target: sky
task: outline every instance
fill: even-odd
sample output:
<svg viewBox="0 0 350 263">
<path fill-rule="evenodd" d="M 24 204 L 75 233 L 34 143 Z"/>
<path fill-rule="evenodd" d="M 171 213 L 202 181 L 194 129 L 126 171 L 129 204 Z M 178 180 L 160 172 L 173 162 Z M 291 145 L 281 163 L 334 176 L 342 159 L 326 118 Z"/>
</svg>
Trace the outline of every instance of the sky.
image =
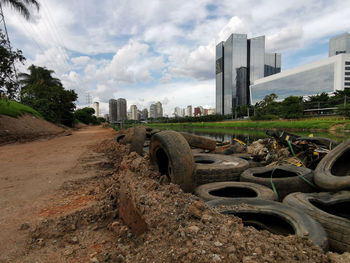
<svg viewBox="0 0 350 263">
<path fill-rule="evenodd" d="M 100 113 L 108 113 L 108 99 L 126 98 L 128 109 L 134 104 L 140 109 L 149 108 L 150 104 L 160 101 L 163 105 L 163 112 L 171 117 L 176 106 L 184 108 L 188 105 L 215 108 L 215 48 L 216 44 L 227 39 L 231 33 L 247 33 L 247 38 L 266 35 L 266 52 L 277 52 L 282 54 L 282 71 L 327 57 L 329 38 L 350 31 L 350 1 L 292 0 L 285 1 L 275 0 L 136 0 L 50 0 L 40 1 L 40 10 L 31 9 L 32 18 L 28 21 L 8 6 L 4 6 L 4 13 L 12 46 L 23 51 L 26 61 L 25 65 L 18 65 L 19 71 L 24 72 L 32 64 L 54 70 L 54 76 L 60 79 L 66 89 L 74 89 L 78 95 L 77 107 L 87 106 L 87 95 L 90 94 L 92 101 L 100 102 Z"/>
</svg>

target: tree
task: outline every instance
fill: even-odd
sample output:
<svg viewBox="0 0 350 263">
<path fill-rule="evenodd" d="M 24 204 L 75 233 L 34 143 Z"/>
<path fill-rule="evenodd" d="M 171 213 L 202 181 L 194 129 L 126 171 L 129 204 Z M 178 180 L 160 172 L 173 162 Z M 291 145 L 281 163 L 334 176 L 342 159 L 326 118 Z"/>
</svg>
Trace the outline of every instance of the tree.
<svg viewBox="0 0 350 263">
<path fill-rule="evenodd" d="M 40 6 L 37 0 L 0 0 L 0 6 L 4 4 L 4 5 L 8 5 L 10 6 L 21 14 L 28 20 L 30 17 L 30 13 L 28 7 L 29 6 L 35 6 L 38 11 L 39 11 Z"/>
<path fill-rule="evenodd" d="M 299 118 L 303 116 L 303 109 L 304 111 L 303 103 L 303 99 L 302 97 L 290 96 L 286 98 L 281 102 L 280 112 L 280 116 L 287 119 Z"/>
<path fill-rule="evenodd" d="M 22 85 L 21 94 L 21 102 L 35 109 L 40 113 L 49 121 L 56 123 L 61 123 L 68 126 L 72 126 L 74 121 L 74 117 L 73 113 L 76 107 L 74 103 L 77 98 L 77 94 L 72 90 L 65 90 L 60 80 L 51 76 L 54 72 L 45 68 L 32 65 L 29 68 L 29 74 L 23 73 L 19 73 L 20 83 Z"/>
<path fill-rule="evenodd" d="M 89 107 L 87 107 L 80 109 L 76 110 L 74 114 L 75 118 L 76 119 L 81 122 L 88 125 L 91 124 L 98 124 L 98 120 L 97 120 L 96 116 L 92 115 L 96 112 L 95 111 L 94 109 Z"/>
<path fill-rule="evenodd" d="M 5 37 L 0 28 L 0 95 L 7 95 L 11 100 L 15 97 L 18 90 L 18 84 L 16 80 L 15 71 L 14 73 L 13 63 L 17 61 L 23 63 L 25 60 L 21 50 L 12 51 L 7 44 L 7 41 Z"/>
</svg>

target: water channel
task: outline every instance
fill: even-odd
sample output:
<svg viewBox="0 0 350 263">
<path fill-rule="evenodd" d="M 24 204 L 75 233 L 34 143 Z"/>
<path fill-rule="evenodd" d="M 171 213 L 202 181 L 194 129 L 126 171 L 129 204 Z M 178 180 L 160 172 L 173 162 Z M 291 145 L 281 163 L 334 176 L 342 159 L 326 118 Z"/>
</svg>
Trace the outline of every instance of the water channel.
<svg viewBox="0 0 350 263">
<path fill-rule="evenodd" d="M 182 131 L 206 137 L 213 139 L 217 141 L 225 141 L 232 142 L 232 140 L 236 138 L 248 144 L 252 143 L 254 141 L 259 139 L 268 137 L 265 130 L 243 129 L 229 129 L 225 128 L 225 129 L 200 128 L 176 127 L 177 128 L 169 127 L 156 127 L 162 129 L 172 129 L 178 131 Z M 341 132 L 343 133 L 338 132 L 334 133 L 324 132 L 313 132 L 287 131 L 289 132 L 303 137 L 311 135 L 315 137 L 324 137 L 332 139 L 338 142 L 341 142 L 350 139 L 350 132 Z"/>
</svg>

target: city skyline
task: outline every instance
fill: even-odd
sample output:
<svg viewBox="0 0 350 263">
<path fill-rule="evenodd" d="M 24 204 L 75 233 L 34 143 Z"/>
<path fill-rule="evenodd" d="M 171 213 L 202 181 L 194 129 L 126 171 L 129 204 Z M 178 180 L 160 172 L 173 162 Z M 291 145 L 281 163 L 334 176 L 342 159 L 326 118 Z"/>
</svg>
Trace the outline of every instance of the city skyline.
<svg viewBox="0 0 350 263">
<path fill-rule="evenodd" d="M 176 106 L 184 108 L 188 105 L 203 105 L 203 107 L 215 107 L 215 46 L 234 32 L 247 34 L 249 39 L 254 36 L 265 35 L 267 52 L 282 52 L 282 71 L 326 57 L 328 53 L 328 39 L 339 34 L 349 31 L 350 18 L 347 11 L 350 7 L 350 3 L 342 1 L 290 1 L 281 5 L 279 1 L 220 1 L 219 4 L 213 1 L 170 1 L 162 2 L 150 0 L 143 4 L 138 1 L 118 2 L 104 1 L 97 5 L 92 1 L 65 1 L 52 0 L 43 2 L 39 13 L 34 12 L 33 18 L 29 23 L 10 8 L 4 6 L 4 10 L 11 43 L 15 49 L 21 49 L 28 62 L 23 66 L 19 67 L 19 71 L 23 71 L 32 64 L 45 67 L 56 72 L 54 76 L 60 78 L 66 89 L 73 89 L 80 95 L 77 104 L 80 108 L 88 105 L 85 100 L 87 92 L 91 94 L 92 100 L 99 102 L 101 115 L 108 112 L 108 99 L 122 97 L 139 108 L 148 108 L 153 103 L 160 101 L 163 105 L 165 114 L 170 115 Z"/>
</svg>

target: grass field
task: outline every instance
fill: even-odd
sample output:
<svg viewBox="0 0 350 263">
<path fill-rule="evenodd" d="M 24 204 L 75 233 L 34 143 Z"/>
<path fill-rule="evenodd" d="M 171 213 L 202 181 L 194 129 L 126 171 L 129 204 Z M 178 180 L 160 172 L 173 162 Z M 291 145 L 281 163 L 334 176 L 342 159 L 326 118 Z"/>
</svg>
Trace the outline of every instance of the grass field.
<svg viewBox="0 0 350 263">
<path fill-rule="evenodd" d="M 31 114 L 35 116 L 42 117 L 38 112 L 30 107 L 27 106 L 19 103 L 15 101 L 9 100 L 5 100 L 1 99 L 0 102 L 0 115 L 6 115 L 17 118 L 17 117 L 21 116 L 26 113 Z"/>
<path fill-rule="evenodd" d="M 350 127 L 350 120 L 342 117 L 325 117 L 323 118 L 318 118 L 295 120 L 285 120 L 263 121 L 232 121 L 216 122 L 182 123 L 157 123 L 147 124 L 148 126 L 155 127 L 160 126 L 165 127 L 200 128 L 223 128 L 246 129 L 266 129 L 275 128 L 295 130 L 308 131 L 316 130 L 323 131 L 329 130 L 332 126 L 337 125 L 344 125 L 345 130 Z"/>
</svg>

